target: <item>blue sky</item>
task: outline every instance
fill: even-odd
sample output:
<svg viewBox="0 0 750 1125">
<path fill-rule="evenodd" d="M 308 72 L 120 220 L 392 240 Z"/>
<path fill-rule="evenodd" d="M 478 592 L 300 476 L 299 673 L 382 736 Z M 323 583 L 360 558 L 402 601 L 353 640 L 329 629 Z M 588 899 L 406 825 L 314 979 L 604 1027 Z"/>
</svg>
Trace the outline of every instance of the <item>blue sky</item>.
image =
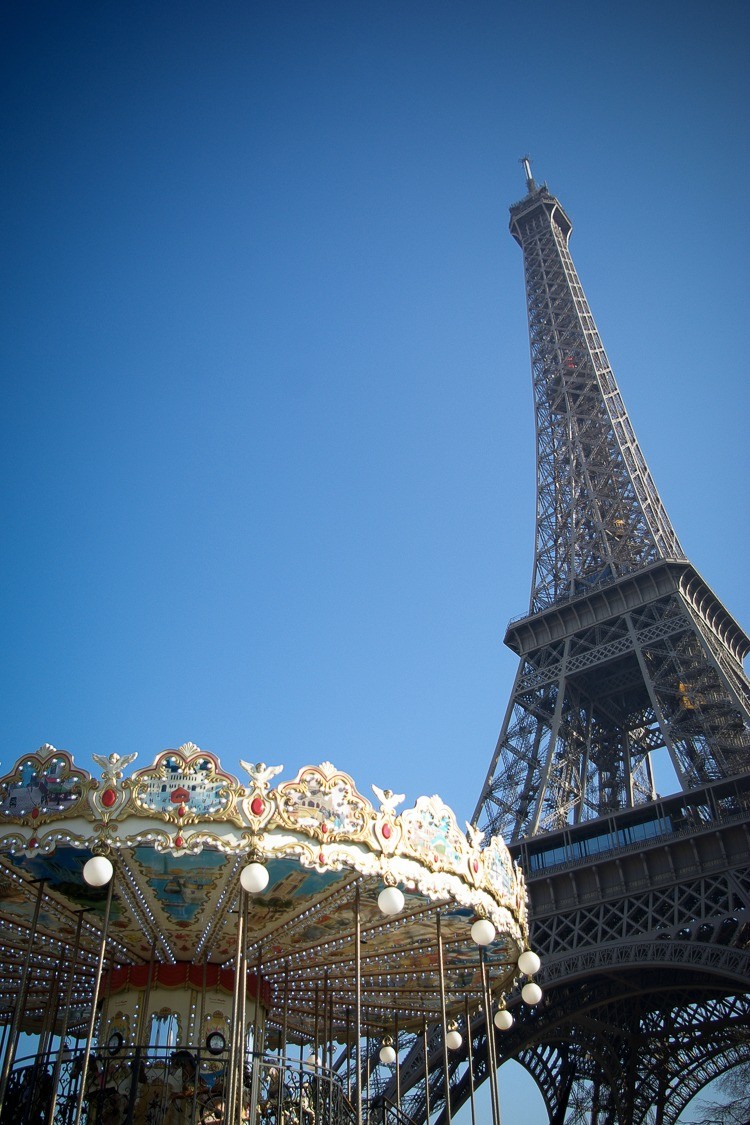
<svg viewBox="0 0 750 1125">
<path fill-rule="evenodd" d="M 534 532 L 534 438 L 521 254 L 507 232 L 507 206 L 525 193 L 518 157 L 527 151 L 574 221 L 571 248 L 646 458 L 688 556 L 742 624 L 750 625 L 747 581 L 747 232 L 743 202 L 748 173 L 748 9 L 744 3 L 623 5 L 387 2 L 103 3 L 12 3 L 4 8 L 0 77 L 5 160 L 0 217 L 5 279 L 2 303 L 3 639 L 2 767 L 48 740 L 88 765 L 90 753 L 138 751 L 141 767 L 163 749 L 191 740 L 236 770 L 240 756 L 287 766 L 332 759 L 368 792 L 371 781 L 415 796 L 438 791 L 464 819 L 472 813 L 511 689 L 516 660 L 501 646 L 506 620 L 527 608 Z"/>
</svg>

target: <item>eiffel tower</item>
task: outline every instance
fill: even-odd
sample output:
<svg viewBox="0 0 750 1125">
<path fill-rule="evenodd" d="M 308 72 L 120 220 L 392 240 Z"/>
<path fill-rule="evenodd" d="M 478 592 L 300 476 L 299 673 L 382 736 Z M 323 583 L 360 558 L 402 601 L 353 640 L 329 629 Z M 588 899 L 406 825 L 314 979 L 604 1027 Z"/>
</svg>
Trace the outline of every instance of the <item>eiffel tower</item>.
<svg viewBox="0 0 750 1125">
<path fill-rule="evenodd" d="M 536 543 L 529 611 L 509 625 L 504 642 L 519 656 L 519 671 L 473 821 L 486 831 L 503 835 L 526 874 L 531 898 L 532 946 L 542 955 L 544 997 L 532 1014 L 517 1004 L 513 1029 L 494 1034 L 498 1062 L 515 1057 L 538 1083 L 553 1125 L 585 1121 L 603 1125 L 674 1122 L 695 1093 L 717 1074 L 750 1058 L 750 686 L 742 666 L 750 640 L 687 559 L 669 520 L 636 439 L 568 248 L 572 225 L 559 201 L 533 178 L 528 157 L 523 159 L 528 194 L 510 208 L 510 230 L 524 254 L 537 441 Z M 670 759 L 676 793 L 662 798 L 655 789 L 654 759 Z M 473 1031 L 475 1072 L 487 1076 L 487 1044 L 480 1026 Z M 469 1095 L 466 1072 L 452 1086 L 451 1105 L 458 1106 Z"/>
</svg>

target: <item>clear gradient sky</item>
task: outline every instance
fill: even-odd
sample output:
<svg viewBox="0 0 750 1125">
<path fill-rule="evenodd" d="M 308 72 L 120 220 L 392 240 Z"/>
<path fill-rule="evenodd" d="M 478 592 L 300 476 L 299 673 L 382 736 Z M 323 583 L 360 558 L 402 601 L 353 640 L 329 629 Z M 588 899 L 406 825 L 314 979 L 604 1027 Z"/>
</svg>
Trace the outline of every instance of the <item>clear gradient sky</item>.
<svg viewBox="0 0 750 1125">
<path fill-rule="evenodd" d="M 506 620 L 527 608 L 534 533 L 534 437 L 521 253 L 507 232 L 507 206 L 525 193 L 518 157 L 527 151 L 574 221 L 571 249 L 646 458 L 688 556 L 745 628 L 749 628 L 747 483 L 748 7 L 745 2 L 628 4 L 283 0 L 61 3 L 6 3 L 2 19 L 2 405 L 3 513 L 1 767 L 48 741 L 90 767 L 90 753 L 137 752 L 142 767 L 164 748 L 192 741 L 238 771 L 240 757 L 297 767 L 330 759 L 368 792 L 371 782 L 416 796 L 437 791 L 465 820 L 474 809 L 511 688 L 516 659 L 501 646 Z M 542 1125 L 541 1099 L 504 1100 L 505 1124 Z"/>
</svg>

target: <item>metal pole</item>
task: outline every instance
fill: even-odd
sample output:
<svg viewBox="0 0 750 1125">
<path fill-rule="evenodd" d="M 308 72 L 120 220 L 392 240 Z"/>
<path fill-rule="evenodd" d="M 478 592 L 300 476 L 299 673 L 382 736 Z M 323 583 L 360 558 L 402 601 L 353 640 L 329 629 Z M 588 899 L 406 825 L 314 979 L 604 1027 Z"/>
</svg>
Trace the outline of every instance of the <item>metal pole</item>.
<svg viewBox="0 0 750 1125">
<path fill-rule="evenodd" d="M 258 956 L 256 970 L 256 992 L 253 1031 L 252 1071 L 251 1086 L 250 1122 L 255 1122 L 257 1113 L 257 1107 L 259 1099 L 259 1093 L 262 1059 L 262 1041 L 260 1019 L 262 956 L 262 942 L 258 944 Z"/>
<path fill-rule="evenodd" d="M 323 1039 L 322 1062 L 324 1067 L 328 1067 L 329 1063 L 328 1050 L 330 1037 L 329 1014 L 329 972 L 327 968 L 324 975 L 323 994 Z"/>
<path fill-rule="evenodd" d="M 46 1125 L 52 1125 L 56 1106 L 58 1086 L 62 1061 L 62 1056 L 67 1036 L 74 980 L 75 965 L 78 959 L 83 918 L 83 911 L 79 911 L 71 965 L 63 1003 L 63 1014 L 60 1032 L 60 1043 L 53 1072 L 52 1085 L 52 1095 L 46 1119 Z"/>
<path fill-rule="evenodd" d="M 424 1063 L 425 1085 L 425 1103 L 426 1115 L 425 1119 L 426 1125 L 429 1125 L 430 1111 L 429 1074 L 428 1030 L 427 1021 L 425 1016 L 423 1019 L 423 1043 Z"/>
<path fill-rule="evenodd" d="M 142 1006 L 136 1030 L 136 1048 L 143 1046 L 147 1048 L 150 1044 L 150 1037 L 151 1029 L 148 1010 L 150 1002 L 155 966 L 156 941 L 152 944 L 146 986 L 142 1002 Z"/>
<path fill-rule="evenodd" d="M 444 961 L 440 912 L 437 911 L 437 936 L 442 1027 L 444 1076 L 445 1090 L 445 1120 L 450 1125 L 452 1119 L 450 1101 L 450 1068 L 447 1041 L 447 1022 Z"/>
<path fill-rule="evenodd" d="M 368 1118 L 368 1122 L 370 1118 L 370 1108 L 371 1104 L 370 1091 L 371 1063 L 371 1040 L 368 1032 L 365 1042 L 366 1046 L 365 1063 L 366 1082 L 365 1086 L 366 1092 L 366 1099 Z"/>
<path fill-rule="evenodd" d="M 480 948 L 480 962 L 481 968 L 487 1041 L 487 1063 L 490 1086 L 492 1117 L 493 1125 L 501 1125 L 500 1116 L 500 1111 L 495 1074 L 496 1067 L 494 1051 L 494 1026 L 492 1018 L 492 1004 L 484 948 Z"/>
<path fill-rule="evenodd" d="M 288 962 L 284 964 L 284 1004 L 282 1022 L 282 1043 L 281 1058 L 279 1066 L 277 1121 L 281 1123 L 286 1071 L 287 1042 L 288 1020 L 288 1002 L 289 968 Z"/>
<path fill-rule="evenodd" d="M 363 1111 L 361 1073 L 361 1016 L 362 994 L 361 971 L 361 921 L 360 898 L 360 887 L 357 883 L 355 894 L 355 995 L 355 1031 L 356 1093 L 356 1125 L 363 1125 Z"/>
<path fill-rule="evenodd" d="M 328 1072 L 327 1081 L 327 1087 L 329 1099 L 329 1106 L 333 1106 L 334 1091 L 333 1080 L 333 1067 L 334 1061 L 333 1042 L 335 1033 L 334 1028 L 334 992 L 332 988 L 329 1000 L 328 1033 L 328 1055 L 327 1068 Z"/>
<path fill-rule="evenodd" d="M 315 1093 L 315 1116 L 316 1122 L 320 1117 L 320 1097 L 322 1081 L 322 1071 L 320 1065 L 319 1047 L 318 1049 L 320 1034 L 319 1028 L 320 1000 L 320 986 L 316 981 L 315 990 L 314 1034 L 313 1057 L 314 1061 L 315 1083 L 314 1087 Z"/>
<path fill-rule="evenodd" d="M 349 1049 L 351 1045 L 351 1007 L 347 1007 L 346 1014 L 346 1037 L 347 1051 L 346 1055 L 347 1077 L 347 1099 L 351 1103 L 351 1053 Z"/>
<path fill-rule="evenodd" d="M 243 905 L 240 897 L 237 913 L 238 915 L 235 960 L 235 972 L 233 992 L 232 1017 L 230 1040 L 229 1060 L 227 1081 L 225 1081 L 225 1108 L 226 1120 L 232 1125 L 234 1121 L 237 1059 L 237 1049 L 239 1014 L 239 995 L 243 932 Z"/>
<path fill-rule="evenodd" d="M 398 1112 L 401 1113 L 401 1083 L 400 1068 L 399 1045 L 398 1039 L 399 1033 L 399 1020 L 398 1013 L 396 1011 L 394 1023 L 394 1043 L 396 1054 L 396 1099 Z"/>
<path fill-rule="evenodd" d="M 199 1012 L 199 1021 L 197 1033 L 195 1040 L 199 1050 L 203 1047 L 205 1020 L 205 1012 L 207 988 L 207 978 L 208 954 L 206 950 L 204 957 L 201 990 L 201 998 Z"/>
<path fill-rule="evenodd" d="M 475 1089 L 474 1082 L 473 1043 L 468 994 L 465 997 L 465 1011 L 469 1074 L 470 1094 L 471 1111 L 472 1125 L 476 1125 Z"/>
<path fill-rule="evenodd" d="M 37 1055 L 37 1059 L 45 1057 L 51 1053 L 51 1042 L 60 1009 L 60 991 L 59 982 L 60 974 L 59 970 L 55 970 L 52 975 L 51 982 L 48 988 L 49 1001 L 43 1015 Z"/>
<path fill-rule="evenodd" d="M 243 1116 L 245 1092 L 245 1075 L 248 1055 L 247 1014 L 248 960 L 247 942 L 249 901 L 247 893 L 240 893 L 242 914 L 243 934 L 240 973 L 239 1011 L 240 1015 L 239 1042 L 238 1092 L 236 1108 L 237 1125 L 241 1123 Z M 257 996 L 256 999 L 253 1042 L 253 1053 L 257 1048 Z M 256 1069 L 253 1062 L 251 1074 L 251 1085 L 254 1080 L 254 1076 Z"/>
<path fill-rule="evenodd" d="M 42 901 L 44 885 L 44 880 L 40 880 L 38 888 L 33 917 L 22 970 L 17 999 L 10 1027 L 0 1080 L 0 1105 L 4 1104 L 5 1097 L 10 1071 L 16 1055 L 19 1032 L 22 1013 L 25 1007 L 31 958 Z"/>
<path fill-rule="evenodd" d="M 100 945 L 91 998 L 91 1012 L 88 1026 L 75 1111 L 73 1125 L 79 1125 L 81 1117 L 88 1073 L 92 1042 L 97 1015 L 96 1008 L 106 950 L 106 945 L 116 876 L 114 870 L 108 888 Z"/>
</svg>

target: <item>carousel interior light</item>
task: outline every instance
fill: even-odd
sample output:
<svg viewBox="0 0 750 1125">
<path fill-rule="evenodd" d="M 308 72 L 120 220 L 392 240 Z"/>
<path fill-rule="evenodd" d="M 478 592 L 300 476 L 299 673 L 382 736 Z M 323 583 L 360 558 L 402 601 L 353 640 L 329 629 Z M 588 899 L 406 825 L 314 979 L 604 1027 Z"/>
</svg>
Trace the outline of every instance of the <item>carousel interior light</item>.
<svg viewBox="0 0 750 1125">
<path fill-rule="evenodd" d="M 113 873 L 113 866 L 110 860 L 106 856 L 100 855 L 95 855 L 86 862 L 83 867 L 83 878 L 88 885 L 94 887 L 101 887 L 107 885 L 111 880 Z"/>
<path fill-rule="evenodd" d="M 244 890 L 250 894 L 256 894 L 262 892 L 268 885 L 270 876 L 267 868 L 262 864 L 258 862 L 252 862 L 243 868 L 240 874 L 240 882 Z"/>
<path fill-rule="evenodd" d="M 492 922 L 485 918 L 481 918 L 474 922 L 471 928 L 471 936 L 474 942 L 480 946 L 488 946 L 493 942 L 496 935 L 496 929 Z"/>
<path fill-rule="evenodd" d="M 542 994 L 542 989 L 534 982 L 529 982 L 523 986 L 521 993 L 523 999 L 526 1004 L 530 1006 L 534 1006 L 541 1000 Z"/>
<path fill-rule="evenodd" d="M 495 1014 L 493 1022 L 498 1029 L 502 1031 L 509 1030 L 514 1021 L 512 1014 L 508 1010 L 503 1008 L 498 1010 Z"/>
<path fill-rule="evenodd" d="M 394 915 L 398 914 L 403 910 L 405 902 L 404 896 L 400 889 L 396 886 L 386 886 L 378 896 L 378 906 L 381 912 L 386 915 Z"/>
<path fill-rule="evenodd" d="M 528 976 L 532 976 L 539 971 L 541 964 L 539 956 L 533 950 L 526 950 L 518 957 L 518 967 L 521 973 Z"/>
</svg>

